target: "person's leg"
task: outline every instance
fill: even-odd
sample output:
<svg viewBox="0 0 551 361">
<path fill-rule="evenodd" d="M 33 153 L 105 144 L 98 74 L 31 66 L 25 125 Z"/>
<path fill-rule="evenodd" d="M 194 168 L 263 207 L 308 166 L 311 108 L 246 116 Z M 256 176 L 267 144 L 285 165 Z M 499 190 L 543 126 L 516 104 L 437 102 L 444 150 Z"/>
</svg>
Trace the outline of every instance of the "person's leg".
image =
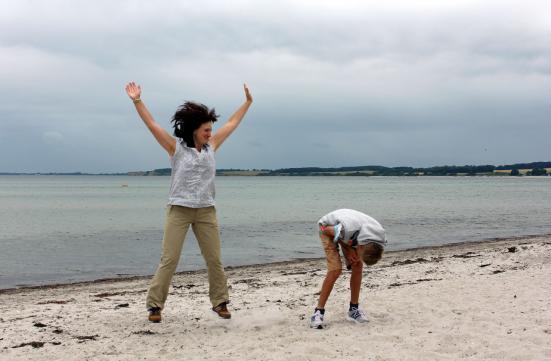
<svg viewBox="0 0 551 361">
<path fill-rule="evenodd" d="M 336 281 L 340 275 L 341 271 L 337 270 L 333 271 L 328 271 L 324 280 L 322 286 L 320 293 L 320 296 L 317 307 L 319 309 L 324 309 L 331 292 Z"/>
<path fill-rule="evenodd" d="M 368 320 L 364 313 L 359 306 L 359 298 L 361 285 L 363 265 L 362 261 L 359 261 L 352 264 L 352 273 L 350 283 L 351 294 L 351 298 L 349 310 L 347 314 L 347 319 L 356 323 L 361 323 L 368 322 Z"/>
<path fill-rule="evenodd" d="M 209 284 L 209 297 L 213 307 L 229 301 L 227 281 L 221 260 L 221 248 L 218 224 L 216 216 L 216 211 L 214 207 L 198 208 L 198 215 L 196 221 L 192 226 L 194 232 L 198 241 L 199 247 L 207 265 Z"/>
<path fill-rule="evenodd" d="M 146 304 L 147 308 L 163 308 L 167 297 L 170 284 L 178 263 L 185 238 L 189 226 L 193 220 L 195 210 L 190 208 L 177 206 L 168 206 L 164 229 L 161 260 L 154 277 L 153 278 L 147 295 Z"/>
<path fill-rule="evenodd" d="M 324 309 L 325 305 L 330 294 L 336 281 L 340 275 L 342 270 L 342 264 L 337 246 L 333 242 L 327 235 L 320 233 L 320 239 L 326 255 L 327 263 L 327 273 L 322 285 L 319 299 L 317 309 Z"/>
<path fill-rule="evenodd" d="M 361 261 L 351 265 L 351 269 L 352 273 L 350 281 L 351 299 L 350 304 L 359 304 L 359 298 L 361 287 L 363 264 Z"/>
</svg>

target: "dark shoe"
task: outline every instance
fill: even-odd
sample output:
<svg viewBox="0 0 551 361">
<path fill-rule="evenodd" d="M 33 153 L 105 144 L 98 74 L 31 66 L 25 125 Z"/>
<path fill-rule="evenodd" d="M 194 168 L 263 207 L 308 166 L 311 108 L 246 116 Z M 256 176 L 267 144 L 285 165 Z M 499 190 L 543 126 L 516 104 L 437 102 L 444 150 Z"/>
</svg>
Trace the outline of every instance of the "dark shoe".
<svg viewBox="0 0 551 361">
<path fill-rule="evenodd" d="M 225 319 L 229 319 L 231 318 L 231 314 L 227 308 L 227 302 L 223 302 L 217 306 L 212 308 L 213 311 L 218 314 L 218 316 Z"/>
<path fill-rule="evenodd" d="M 149 313 L 148 319 L 150 322 L 159 323 L 161 320 L 161 309 L 158 307 L 153 307 L 148 309 Z"/>
</svg>

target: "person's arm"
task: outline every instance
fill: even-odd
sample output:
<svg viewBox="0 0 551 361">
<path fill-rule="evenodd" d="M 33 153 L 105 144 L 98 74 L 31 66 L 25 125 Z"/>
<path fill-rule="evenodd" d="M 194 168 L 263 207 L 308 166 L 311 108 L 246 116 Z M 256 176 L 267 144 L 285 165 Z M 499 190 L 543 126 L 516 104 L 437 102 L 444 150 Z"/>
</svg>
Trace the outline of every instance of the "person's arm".
<svg viewBox="0 0 551 361">
<path fill-rule="evenodd" d="M 342 241 L 339 241 L 339 245 L 340 244 L 344 254 L 350 265 L 353 265 L 361 261 L 359 256 L 363 250 L 363 248 L 366 246 L 360 245 L 356 247 L 358 248 L 354 248 Z"/>
<path fill-rule="evenodd" d="M 176 148 L 176 140 L 163 128 L 156 122 L 141 99 L 141 87 L 133 82 L 129 82 L 125 88 L 126 92 L 133 102 L 140 117 L 158 142 L 169 154 L 171 157 L 174 153 Z"/>
<path fill-rule="evenodd" d="M 244 84 L 244 90 L 246 98 L 245 102 L 239 107 L 236 111 L 222 127 L 215 132 L 210 141 L 210 143 L 214 150 L 216 151 L 229 136 L 238 126 L 248 110 L 253 101 L 252 97 L 246 84 Z"/>
<path fill-rule="evenodd" d="M 332 226 L 320 226 L 320 234 L 329 237 L 332 241 L 334 237 L 334 227 Z"/>
</svg>

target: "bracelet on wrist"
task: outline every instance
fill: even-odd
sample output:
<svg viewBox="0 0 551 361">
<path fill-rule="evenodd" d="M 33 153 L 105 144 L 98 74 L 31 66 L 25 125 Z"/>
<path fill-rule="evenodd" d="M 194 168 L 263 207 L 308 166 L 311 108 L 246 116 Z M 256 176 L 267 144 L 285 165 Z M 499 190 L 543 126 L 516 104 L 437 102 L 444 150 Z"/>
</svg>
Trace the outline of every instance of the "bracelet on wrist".
<svg viewBox="0 0 551 361">
<path fill-rule="evenodd" d="M 136 104 L 142 101 L 141 100 L 140 98 L 136 98 L 138 99 L 133 99 L 133 103 Z"/>
</svg>

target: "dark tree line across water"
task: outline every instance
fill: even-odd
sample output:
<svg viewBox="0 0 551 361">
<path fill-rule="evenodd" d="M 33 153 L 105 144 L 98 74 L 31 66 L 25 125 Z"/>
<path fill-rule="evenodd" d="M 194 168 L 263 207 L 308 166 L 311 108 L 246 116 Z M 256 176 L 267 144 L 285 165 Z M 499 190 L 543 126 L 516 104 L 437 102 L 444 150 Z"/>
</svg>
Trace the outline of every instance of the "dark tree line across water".
<svg viewBox="0 0 551 361">
<path fill-rule="evenodd" d="M 496 171 L 511 171 L 509 175 L 519 175 L 523 174 L 536 176 L 549 174 L 546 169 L 551 169 L 551 162 L 534 162 L 530 163 L 521 163 L 497 166 L 491 165 L 466 165 L 460 166 L 450 165 L 438 166 L 425 168 L 411 167 L 360 166 L 331 168 L 313 167 L 285 168 L 272 170 L 268 169 L 218 169 L 216 174 L 221 175 L 277 176 L 418 176 L 422 175 L 426 176 L 483 175 L 489 175 L 496 174 Z M 66 173 L 12 173 L 0 172 L 0 175 L 31 175 L 35 174 L 48 175 L 122 175 L 145 176 L 167 176 L 171 175 L 171 168 L 162 168 L 149 171 L 141 171 L 122 173 L 108 173 L 94 174 L 78 172 Z M 526 173 L 518 170 L 527 170 L 531 170 Z"/>
<path fill-rule="evenodd" d="M 545 168 L 551 168 L 551 162 L 534 162 L 532 163 L 522 163 L 496 166 L 492 165 L 488 165 L 438 166 L 425 168 L 409 167 L 364 166 L 331 168 L 313 167 L 285 168 L 272 170 L 266 169 L 218 169 L 217 174 L 221 175 L 244 174 L 259 176 L 414 176 L 421 175 L 430 176 L 477 175 L 492 174 L 497 170 L 512 170 L 511 175 L 519 175 L 519 169 L 531 169 L 530 175 L 547 175 Z M 163 168 L 144 173 L 143 175 L 170 175 L 172 169 L 168 168 Z"/>
</svg>

